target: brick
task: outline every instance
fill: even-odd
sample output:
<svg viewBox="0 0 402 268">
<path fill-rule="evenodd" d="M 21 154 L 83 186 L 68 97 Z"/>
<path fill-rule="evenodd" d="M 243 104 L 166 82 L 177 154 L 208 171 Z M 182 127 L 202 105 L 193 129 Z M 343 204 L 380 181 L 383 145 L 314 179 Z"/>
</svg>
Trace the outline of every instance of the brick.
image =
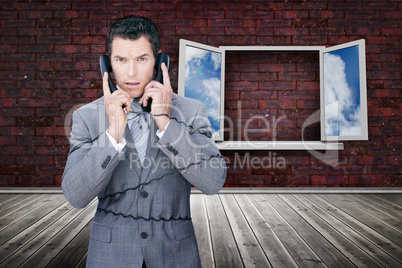
<svg viewBox="0 0 402 268">
<path fill-rule="evenodd" d="M 269 186 L 271 183 L 271 177 L 267 175 L 235 175 L 234 178 L 234 180 L 237 186 L 238 185 L 244 187 L 254 187 Z"/>
<path fill-rule="evenodd" d="M 295 106 L 296 108 L 296 102 L 293 100 L 288 99 L 286 100 L 259 100 L 259 107 L 263 109 L 293 109 Z"/>
<path fill-rule="evenodd" d="M 298 35 L 309 35 L 309 29 L 305 28 L 275 28 L 274 31 L 274 35 L 282 36 L 285 35 L 293 36 Z"/>
<path fill-rule="evenodd" d="M 0 175 L 0 185 L 3 186 L 11 186 L 15 184 L 15 176 L 13 175 Z"/>
<path fill-rule="evenodd" d="M 32 11 L 19 11 L 19 16 L 20 18 L 29 19 L 36 19 L 43 18 L 41 19 L 49 18 L 53 18 L 53 12 L 51 11 L 41 11 L 43 10 L 34 11 L 30 10 Z"/>
<path fill-rule="evenodd" d="M 58 136 L 65 136 L 65 131 L 64 127 L 38 127 L 34 130 L 36 130 L 36 136 L 49 136 L 53 135 Z"/>
<path fill-rule="evenodd" d="M 14 164 L 12 165 L 0 165 L 0 175 L 17 175 L 34 174 L 35 165 L 28 165 Z"/>
<path fill-rule="evenodd" d="M 1 55 L 2 59 L 2 61 L 6 62 L 10 61 L 11 62 L 18 61 L 16 62 L 21 61 L 28 62 L 36 60 L 35 59 L 35 55 L 33 54 L 17 53 L 13 53 L 11 54 L 3 54 Z"/>
<path fill-rule="evenodd" d="M 273 17 L 274 12 L 273 11 L 261 10 L 241 10 L 240 13 L 240 18 L 247 18 L 251 19 L 255 18 L 264 19 L 272 19 Z"/>
<path fill-rule="evenodd" d="M 225 11 L 224 16 L 224 18 L 229 19 L 237 19 L 241 16 L 239 14 L 240 12 L 241 11 L 233 10 L 227 10 L 229 11 Z"/>
<path fill-rule="evenodd" d="M 53 29 L 49 28 L 29 28 L 25 27 L 23 28 L 19 28 L 18 31 L 18 35 L 23 36 L 42 36 L 53 35 Z M 15 31 L 13 31 L 13 32 L 15 36 Z"/>
<path fill-rule="evenodd" d="M 270 63 L 266 64 L 264 63 L 260 63 L 259 66 L 259 71 L 262 72 L 291 72 L 296 71 L 296 65 L 293 63 L 281 63 L 283 64 L 275 63 Z"/>
<path fill-rule="evenodd" d="M 42 36 L 37 38 L 37 44 L 70 44 L 71 42 L 71 37 L 69 36 L 64 35 L 62 36 Z"/>
<path fill-rule="evenodd" d="M 277 80 L 277 74 L 275 73 L 241 73 L 240 79 L 244 81 L 264 81 Z"/>
<path fill-rule="evenodd" d="M 297 18 L 300 19 L 305 18 L 309 18 L 309 12 L 307 11 L 275 11 L 274 14 L 274 18 L 277 19 L 293 19 Z"/>
<path fill-rule="evenodd" d="M 365 35 L 363 36 L 372 35 L 380 35 L 382 30 L 381 28 L 377 27 L 349 27 L 351 28 L 347 28 L 345 32 L 346 32 L 347 35 Z"/>
<path fill-rule="evenodd" d="M 33 19 L 3 19 L 1 24 L 3 28 L 4 27 L 26 27 L 35 26 L 35 20 Z"/>
<path fill-rule="evenodd" d="M 112 11 L 106 10 L 100 10 L 102 11 L 97 10 L 95 11 L 90 11 L 89 14 L 89 18 L 110 18 L 115 19 L 123 17 L 123 11 L 115 10 L 110 10 Z"/>
<path fill-rule="evenodd" d="M 294 36 L 293 39 L 292 44 L 295 45 L 319 45 L 326 44 L 327 42 L 327 37 L 325 36 Z"/>
<path fill-rule="evenodd" d="M 29 186 L 34 187 L 49 186 L 54 184 L 54 176 L 50 175 L 46 175 L 34 176 L 28 174 L 23 176 L 18 180 L 17 180 L 16 184 L 20 184 L 23 183 Z"/>
<path fill-rule="evenodd" d="M 248 92 L 241 91 L 240 94 L 240 99 L 276 99 L 277 97 L 277 93 L 274 91 L 246 91 Z"/>
<path fill-rule="evenodd" d="M 271 177 L 272 185 L 288 187 L 301 186 L 309 186 L 310 184 L 310 177 L 307 175 L 272 175 Z"/>
<path fill-rule="evenodd" d="M 368 20 L 366 19 L 379 18 L 380 16 L 380 11 L 378 10 L 361 10 L 357 11 L 346 11 L 345 14 L 345 18 L 348 19 L 362 18 Z"/>
<path fill-rule="evenodd" d="M 311 176 L 311 184 L 314 185 L 336 186 L 339 186 L 347 184 L 348 178 L 346 175 L 328 175 L 322 176 L 318 175 L 315 175 Z"/>
<path fill-rule="evenodd" d="M 19 45 L 18 48 L 18 52 L 21 53 L 51 53 L 52 51 L 52 45 L 34 45 L 30 44 L 32 45 Z"/>
<path fill-rule="evenodd" d="M 47 156 L 36 155 L 32 156 L 16 156 L 16 162 L 20 164 L 29 165 L 50 165 L 54 164 L 53 157 L 51 156 Z"/>
<path fill-rule="evenodd" d="M 280 27 L 291 26 L 291 21 L 286 19 L 258 19 L 257 22 L 257 27 Z"/>
<path fill-rule="evenodd" d="M 381 18 L 383 19 L 376 19 L 364 20 L 363 22 L 363 26 L 372 27 L 398 27 L 398 20 L 396 19 L 388 19 Z"/>
<path fill-rule="evenodd" d="M 361 10 L 363 7 L 361 2 L 343 2 L 337 1 L 339 2 L 328 3 L 328 9 L 331 10 Z"/>
<path fill-rule="evenodd" d="M 77 2 L 72 4 L 72 10 L 105 10 L 106 8 L 106 2 L 102 3 L 101 1 L 100 3 L 96 2 L 80 1 L 82 2 Z"/>
<path fill-rule="evenodd" d="M 295 84 L 295 82 L 287 81 L 267 81 L 263 82 L 259 82 L 259 87 L 257 87 L 261 90 L 294 90 L 296 89 Z"/>
<path fill-rule="evenodd" d="M 216 19 L 219 18 L 223 19 L 224 17 L 225 12 L 222 10 L 207 10 L 203 9 L 205 10 L 198 10 L 194 11 L 194 16 L 198 18 L 212 18 Z"/>
<path fill-rule="evenodd" d="M 53 70 L 51 62 L 22 62 L 18 63 L 18 69 L 22 71 L 33 71 L 31 70 L 38 71 L 48 71 Z M 31 81 L 24 80 L 24 82 L 20 84 L 22 84 L 25 88 L 25 86 L 27 83 L 31 83 L 32 85 Z"/>
<path fill-rule="evenodd" d="M 4 44 L 31 44 L 35 43 L 35 37 L 31 36 L 10 36 L 6 37 L 1 37 L 1 43 Z"/>
<path fill-rule="evenodd" d="M 340 11 L 324 10 L 311 10 L 310 13 L 310 17 L 311 19 L 322 18 L 330 18 L 339 19 L 344 18 L 344 11 Z"/>
<path fill-rule="evenodd" d="M 400 165 L 371 165 L 370 168 L 370 174 L 400 174 L 402 171 L 402 169 Z"/>
<path fill-rule="evenodd" d="M 42 137 L 30 136 L 26 136 L 24 137 L 17 137 L 17 140 L 18 144 L 25 145 L 51 145 L 54 143 L 54 139 L 51 137 Z"/>
</svg>

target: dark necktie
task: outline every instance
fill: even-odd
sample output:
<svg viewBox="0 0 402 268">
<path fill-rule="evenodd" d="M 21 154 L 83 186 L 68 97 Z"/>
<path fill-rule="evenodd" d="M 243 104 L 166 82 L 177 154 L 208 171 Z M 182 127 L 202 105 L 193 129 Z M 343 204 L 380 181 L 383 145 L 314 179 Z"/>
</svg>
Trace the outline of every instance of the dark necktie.
<svg viewBox="0 0 402 268">
<path fill-rule="evenodd" d="M 144 112 L 141 107 L 137 102 L 133 101 L 131 106 L 133 111 L 128 113 L 127 117 L 129 128 L 133 138 L 136 149 L 140 159 L 142 165 L 144 165 L 144 161 L 147 148 L 148 138 L 150 129 L 149 124 L 150 117 L 149 113 Z"/>
</svg>

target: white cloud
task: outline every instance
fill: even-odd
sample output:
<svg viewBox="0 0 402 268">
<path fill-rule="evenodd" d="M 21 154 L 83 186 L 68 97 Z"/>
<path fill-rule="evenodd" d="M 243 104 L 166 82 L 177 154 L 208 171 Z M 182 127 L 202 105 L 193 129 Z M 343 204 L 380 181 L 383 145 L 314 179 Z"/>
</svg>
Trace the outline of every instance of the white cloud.
<svg viewBox="0 0 402 268">
<path fill-rule="evenodd" d="M 191 61 L 196 63 L 198 67 L 199 66 L 201 65 L 201 60 L 209 54 L 211 55 L 211 59 L 213 63 L 214 70 L 216 70 L 221 67 L 221 54 L 216 52 L 213 52 L 202 49 L 189 46 L 187 46 L 186 49 L 186 60 L 185 71 L 186 75 L 188 75 L 190 71 L 188 62 L 189 63 Z"/>
<path fill-rule="evenodd" d="M 188 76 L 190 72 L 190 68 L 188 63 L 194 60 L 194 59 L 197 60 L 197 65 L 199 66 L 201 62 L 201 60 L 207 53 L 207 51 L 189 46 L 187 46 L 186 49 L 186 57 L 185 72 L 186 76 Z"/>
<path fill-rule="evenodd" d="M 345 69 L 345 63 L 340 56 L 327 53 L 324 56 L 324 85 L 325 121 L 325 131 L 327 136 L 342 135 L 361 135 L 360 107 L 353 103 L 351 86 L 347 84 Z"/>
<path fill-rule="evenodd" d="M 208 112 L 210 116 L 214 118 L 214 120 L 218 122 L 219 121 L 220 111 L 219 106 L 220 108 L 220 80 L 216 78 L 210 78 L 212 79 L 203 80 L 202 83 L 203 87 L 200 88 L 200 91 L 203 90 L 202 92 L 198 92 L 201 94 L 202 98 L 206 100 L 205 104 L 207 105 Z"/>
</svg>

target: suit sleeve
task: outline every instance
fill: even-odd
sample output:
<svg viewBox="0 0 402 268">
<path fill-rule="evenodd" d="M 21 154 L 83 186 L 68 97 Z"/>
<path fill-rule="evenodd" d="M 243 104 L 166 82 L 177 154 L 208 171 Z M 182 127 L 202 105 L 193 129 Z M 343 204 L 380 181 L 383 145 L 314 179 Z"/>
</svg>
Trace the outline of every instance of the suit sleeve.
<svg viewBox="0 0 402 268">
<path fill-rule="evenodd" d="M 68 202 L 74 207 L 79 208 L 83 208 L 89 204 L 94 198 L 100 194 L 109 182 L 114 169 L 118 163 L 118 153 L 110 142 L 105 132 L 96 137 L 92 137 L 87 125 L 80 115 L 80 109 L 73 114 L 73 122 L 70 143 L 70 150 L 66 165 L 62 179 L 62 190 Z"/>
<path fill-rule="evenodd" d="M 160 148 L 167 156 L 186 180 L 204 193 L 209 195 L 216 194 L 222 187 L 226 178 L 226 165 L 222 155 L 221 155 L 212 138 L 210 123 L 207 116 L 206 106 L 201 103 L 195 116 L 186 122 L 172 119 L 162 138 L 158 142 Z"/>
</svg>

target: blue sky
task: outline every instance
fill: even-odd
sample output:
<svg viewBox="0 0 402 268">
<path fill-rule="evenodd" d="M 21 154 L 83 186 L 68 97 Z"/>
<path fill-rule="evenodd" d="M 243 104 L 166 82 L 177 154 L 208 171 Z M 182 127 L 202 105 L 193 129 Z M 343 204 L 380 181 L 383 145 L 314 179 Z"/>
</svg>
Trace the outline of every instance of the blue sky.
<svg viewBox="0 0 402 268">
<path fill-rule="evenodd" d="M 358 46 L 355 46 L 330 52 L 324 54 L 324 79 L 325 123 L 325 132 L 327 136 L 353 136 L 361 134 L 360 109 L 360 96 L 359 67 Z"/>
<path fill-rule="evenodd" d="M 220 102 L 221 58 L 221 53 L 208 51 L 203 49 L 187 46 L 186 51 L 185 80 L 185 96 L 188 97 L 199 100 L 207 106 L 209 120 L 210 120 L 213 132 L 216 133 L 219 131 Z"/>
</svg>

